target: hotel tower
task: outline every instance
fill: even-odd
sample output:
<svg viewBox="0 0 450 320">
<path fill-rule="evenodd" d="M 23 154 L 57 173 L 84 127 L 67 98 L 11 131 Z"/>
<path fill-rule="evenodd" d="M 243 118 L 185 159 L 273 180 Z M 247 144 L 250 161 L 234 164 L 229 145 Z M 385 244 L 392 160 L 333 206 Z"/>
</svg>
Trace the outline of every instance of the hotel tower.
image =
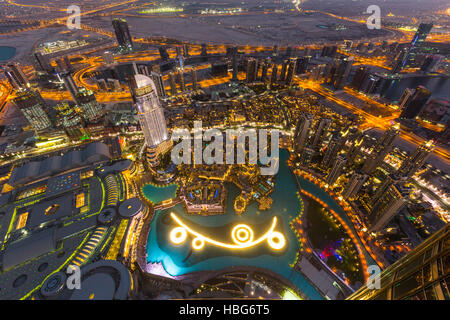
<svg viewBox="0 0 450 320">
<path fill-rule="evenodd" d="M 172 141 L 169 136 L 164 115 L 164 111 L 160 104 L 157 93 L 156 87 L 154 83 L 149 77 L 139 74 L 133 76 L 131 88 L 133 98 L 138 115 L 142 131 L 143 131 L 147 148 L 147 160 L 151 166 L 156 166 L 159 162 L 159 156 L 167 152 L 172 146 Z"/>
</svg>

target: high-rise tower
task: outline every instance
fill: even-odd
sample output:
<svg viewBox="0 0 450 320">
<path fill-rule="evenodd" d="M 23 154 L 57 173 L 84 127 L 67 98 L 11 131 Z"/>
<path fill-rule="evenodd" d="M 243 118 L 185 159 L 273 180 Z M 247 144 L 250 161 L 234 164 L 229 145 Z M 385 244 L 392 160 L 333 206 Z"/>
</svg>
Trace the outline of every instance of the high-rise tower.
<svg viewBox="0 0 450 320">
<path fill-rule="evenodd" d="M 372 152 L 366 160 L 362 169 L 364 173 L 369 174 L 373 173 L 379 165 L 381 165 L 384 159 L 388 153 L 392 150 L 394 142 L 400 131 L 397 124 L 386 131 L 374 148 Z"/>
<path fill-rule="evenodd" d="M 398 171 L 398 175 L 408 178 L 414 175 L 423 165 L 430 154 L 434 150 L 434 146 L 432 141 L 427 141 L 429 142 L 424 143 L 417 148 L 408 158 L 404 160 L 401 166 Z"/>
<path fill-rule="evenodd" d="M 117 41 L 120 47 L 128 49 L 132 49 L 133 47 L 132 38 L 130 34 L 128 24 L 126 21 L 127 20 L 115 18 L 112 22 L 113 27 L 115 32 Z"/>
<path fill-rule="evenodd" d="M 159 162 L 159 156 L 169 150 L 172 145 L 172 141 L 169 136 L 163 110 L 158 99 L 156 87 L 153 81 L 149 77 L 138 74 L 133 77 L 131 89 L 135 106 L 137 110 L 141 128 L 144 134 L 146 145 L 148 149 L 147 155 L 147 159 L 150 165 L 155 167 Z"/>
</svg>

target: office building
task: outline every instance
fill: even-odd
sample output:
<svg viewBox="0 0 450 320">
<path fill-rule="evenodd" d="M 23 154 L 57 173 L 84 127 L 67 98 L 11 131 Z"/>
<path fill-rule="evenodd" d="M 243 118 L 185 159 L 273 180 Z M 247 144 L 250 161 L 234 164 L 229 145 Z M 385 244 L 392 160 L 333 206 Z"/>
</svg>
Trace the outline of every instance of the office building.
<svg viewBox="0 0 450 320">
<path fill-rule="evenodd" d="M 57 118 L 58 126 L 61 126 L 64 130 L 67 136 L 73 141 L 85 139 L 89 137 L 89 134 L 85 127 L 83 119 L 83 114 L 77 110 L 76 106 L 71 102 L 62 102 L 57 105 L 54 108 L 57 113 Z"/>
<path fill-rule="evenodd" d="M 370 73 L 370 69 L 367 67 L 360 67 L 356 69 L 351 85 L 353 88 L 359 91 L 362 89 Z"/>
<path fill-rule="evenodd" d="M 427 73 L 436 72 L 444 60 L 445 59 L 444 56 L 440 55 L 428 55 L 425 60 L 421 67 L 421 71 L 425 73 Z"/>
<path fill-rule="evenodd" d="M 159 98 L 162 99 L 166 98 L 167 96 L 166 92 L 165 91 L 164 83 L 162 74 L 155 72 L 151 72 L 151 77 L 156 87 L 157 93 Z"/>
<path fill-rule="evenodd" d="M 280 74 L 280 78 L 279 76 L 280 81 L 285 82 L 286 78 L 287 69 L 289 64 L 289 61 L 288 60 L 284 60 L 282 64 L 281 72 Z"/>
<path fill-rule="evenodd" d="M 370 231 L 377 232 L 383 229 L 389 222 L 406 204 L 409 198 L 410 189 L 402 184 L 394 184 L 389 186 L 385 192 L 381 195 L 377 201 L 373 206 L 369 215 L 369 220 L 371 224 Z"/>
<path fill-rule="evenodd" d="M 80 88 L 76 96 L 76 102 L 83 112 L 83 116 L 86 120 L 90 122 L 94 122 L 98 120 L 102 117 L 103 113 L 101 105 L 97 101 L 93 92 L 84 88 Z"/>
<path fill-rule="evenodd" d="M 188 57 L 190 56 L 189 51 L 189 45 L 187 44 L 183 44 L 183 55 L 184 57 Z"/>
<path fill-rule="evenodd" d="M 362 169 L 364 173 L 368 174 L 372 174 L 376 169 L 379 166 L 383 163 L 384 159 L 388 153 L 392 151 L 393 145 L 396 138 L 399 134 L 400 130 L 399 129 L 399 125 L 395 125 L 386 131 L 377 143 L 368 157 L 365 162 Z"/>
<path fill-rule="evenodd" d="M 71 74 L 72 73 L 66 72 L 62 73 L 61 72 L 60 76 L 63 82 L 66 89 L 67 90 L 68 90 L 74 102 L 75 101 L 76 103 L 77 95 L 79 90 Z"/>
<path fill-rule="evenodd" d="M 369 176 L 360 172 L 355 172 L 350 179 L 345 188 L 342 194 L 342 196 L 346 199 L 350 200 L 354 200 L 357 196 L 362 187 L 367 180 Z"/>
<path fill-rule="evenodd" d="M 53 74 L 55 71 L 54 67 L 52 67 L 49 59 L 47 55 L 42 55 L 42 53 L 38 52 L 34 54 L 34 56 L 36 63 L 36 69 L 43 72 L 50 74 Z"/>
<path fill-rule="evenodd" d="M 169 81 L 171 93 L 172 97 L 173 96 L 177 94 L 177 88 L 176 84 L 175 75 L 173 72 L 170 72 L 169 75 Z"/>
<path fill-rule="evenodd" d="M 232 48 L 232 81 L 237 81 L 238 79 L 238 49 L 236 46 Z"/>
<path fill-rule="evenodd" d="M 272 85 L 277 83 L 278 77 L 277 72 L 278 74 L 278 66 L 275 64 L 273 64 L 272 68 L 270 84 Z"/>
<path fill-rule="evenodd" d="M 258 60 L 254 58 L 250 58 L 247 60 L 246 77 L 246 81 L 249 83 L 254 82 L 257 80 L 258 72 Z"/>
<path fill-rule="evenodd" d="M 398 103 L 399 109 L 402 110 L 408 104 L 412 97 L 415 91 L 415 89 L 406 88 L 399 100 Z"/>
<path fill-rule="evenodd" d="M 263 82 L 267 82 L 268 78 L 268 74 L 269 62 L 265 61 L 262 64 L 261 81 Z"/>
<path fill-rule="evenodd" d="M 35 132 L 39 133 L 50 128 L 51 128 L 52 124 L 47 114 L 48 108 L 45 103 L 43 99 L 38 91 L 29 90 L 22 92 L 12 100 L 24 116 Z"/>
<path fill-rule="evenodd" d="M 326 178 L 326 182 L 330 185 L 333 185 L 337 180 L 342 173 L 344 167 L 347 162 L 347 159 L 345 155 L 341 154 L 339 154 L 334 162 Z"/>
<path fill-rule="evenodd" d="M 192 86 L 192 90 L 194 90 L 194 91 L 199 89 L 199 86 L 197 76 L 197 72 L 193 67 L 191 70 Z"/>
<path fill-rule="evenodd" d="M 335 72 L 332 76 L 331 82 L 333 86 L 336 90 L 340 90 L 343 89 L 344 85 L 346 82 L 351 70 L 354 60 L 353 56 L 349 58 L 345 58 L 339 61 L 338 65 Z"/>
<path fill-rule="evenodd" d="M 321 118 L 318 124 L 316 129 L 311 147 L 317 150 L 320 146 L 322 143 L 324 137 L 328 132 L 328 130 L 331 124 L 331 119 L 327 118 Z"/>
<path fill-rule="evenodd" d="M 421 23 L 418 28 L 415 35 L 412 40 L 409 46 L 409 54 L 408 59 L 406 65 L 410 66 L 414 66 L 415 61 L 417 54 L 421 54 L 425 46 L 424 45 L 425 41 L 433 27 L 433 23 Z"/>
<path fill-rule="evenodd" d="M 28 79 L 22 70 L 20 65 L 16 63 L 10 63 L 6 65 L 5 70 L 5 74 L 9 82 L 14 89 L 17 90 L 25 89 L 30 87 L 29 81 Z"/>
<path fill-rule="evenodd" d="M 121 88 L 120 83 L 117 79 L 113 79 L 109 78 L 107 80 L 108 88 L 113 91 L 116 92 L 121 91 Z"/>
<path fill-rule="evenodd" d="M 110 65 L 114 64 L 114 58 L 113 54 L 109 51 L 105 51 L 102 56 L 103 58 L 103 60 L 106 65 Z"/>
<path fill-rule="evenodd" d="M 332 137 L 326 148 L 321 164 L 323 168 L 327 168 L 332 166 L 335 161 L 338 154 L 343 148 L 347 139 L 348 134 L 349 130 L 347 130 L 343 132 L 335 132 Z"/>
<path fill-rule="evenodd" d="M 307 114 L 303 114 L 298 121 L 294 135 L 295 147 L 295 149 L 297 153 L 301 153 L 304 148 L 307 144 L 309 137 L 309 133 L 312 125 L 313 119 L 313 115 L 308 113 Z"/>
<path fill-rule="evenodd" d="M 100 91 L 107 91 L 108 89 L 107 83 L 106 83 L 105 79 L 97 79 L 97 86 Z"/>
<path fill-rule="evenodd" d="M 423 86 L 419 86 L 415 91 L 410 100 L 405 103 L 400 116 L 401 119 L 413 119 L 420 114 L 426 103 L 431 96 L 432 92 Z"/>
<path fill-rule="evenodd" d="M 307 56 L 304 56 L 297 59 L 297 65 L 296 74 L 304 74 L 307 72 L 309 64 L 311 57 Z"/>
<path fill-rule="evenodd" d="M 179 82 L 181 92 L 187 91 L 186 90 L 186 89 L 184 77 L 184 72 L 181 70 L 179 70 L 178 74 L 177 72 L 178 84 Z"/>
<path fill-rule="evenodd" d="M 285 83 L 287 86 L 291 86 L 292 85 L 294 81 L 294 77 L 297 66 L 297 58 L 291 58 L 289 61 L 288 69 L 285 81 Z"/>
<path fill-rule="evenodd" d="M 129 31 L 128 23 L 124 19 L 115 18 L 112 22 L 113 27 L 115 32 L 116 38 L 119 46 L 125 49 L 132 49 L 133 45 L 132 38 Z"/>
<path fill-rule="evenodd" d="M 429 142 L 424 143 L 417 148 L 408 158 L 404 160 L 398 171 L 398 175 L 402 177 L 408 178 L 413 176 L 424 164 L 430 154 L 434 150 L 434 146 L 432 141 L 427 141 Z"/>
<path fill-rule="evenodd" d="M 310 80 L 317 81 L 321 79 L 325 71 L 327 66 L 324 64 L 318 64 L 320 65 L 316 65 L 313 67 L 312 68 L 310 76 Z"/>
</svg>

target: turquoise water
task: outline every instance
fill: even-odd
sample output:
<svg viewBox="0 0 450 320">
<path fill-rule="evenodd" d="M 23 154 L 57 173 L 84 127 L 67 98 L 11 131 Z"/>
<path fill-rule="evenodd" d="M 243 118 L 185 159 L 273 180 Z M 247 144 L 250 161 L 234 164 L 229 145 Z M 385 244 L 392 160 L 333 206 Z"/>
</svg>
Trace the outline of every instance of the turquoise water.
<svg viewBox="0 0 450 320">
<path fill-rule="evenodd" d="M 227 209 L 225 214 L 221 215 L 208 216 L 188 215 L 181 204 L 169 209 L 157 211 L 152 221 L 147 246 L 147 262 L 152 263 L 161 262 L 167 273 L 173 276 L 177 276 L 192 272 L 208 270 L 216 270 L 232 266 L 254 266 L 268 269 L 290 280 L 301 291 L 311 299 L 323 299 L 317 291 L 305 277 L 289 266 L 294 262 L 300 245 L 295 234 L 289 226 L 289 222 L 301 212 L 302 206 L 297 196 L 297 183 L 286 162 L 289 157 L 288 151 L 280 149 L 280 168 L 275 180 L 275 189 L 271 196 L 274 200 L 271 209 L 264 211 L 259 211 L 256 203 L 252 203 L 241 216 L 234 213 L 233 202 L 240 190 L 232 184 L 227 184 Z M 213 239 L 227 243 L 232 243 L 230 235 L 232 227 L 238 223 L 245 223 L 253 229 L 256 239 L 268 229 L 275 215 L 279 221 L 275 230 L 283 233 L 286 239 L 286 246 L 277 252 L 269 248 L 266 241 L 245 250 L 233 250 L 213 246 L 207 243 L 201 250 L 196 251 L 191 249 L 191 236 L 183 243 L 179 245 L 173 245 L 169 239 L 169 233 L 177 225 L 170 216 L 171 212 L 175 213 L 185 224 L 200 233 Z M 321 199 L 340 215 L 354 232 L 353 226 L 345 213 L 331 196 L 312 183 L 300 177 L 296 177 L 302 188 Z M 144 192 L 155 199 L 160 197 L 164 200 L 170 192 L 166 190 L 150 186 Z M 369 265 L 373 263 L 372 258 L 364 252 Z M 160 192 L 165 196 L 156 195 Z"/>
<path fill-rule="evenodd" d="M 0 46 L 0 61 L 5 61 L 10 59 L 13 58 L 16 52 L 16 48 L 7 46 Z"/>
<path fill-rule="evenodd" d="M 155 186 L 151 184 L 148 184 L 143 187 L 143 192 L 144 196 L 152 202 L 152 203 L 157 204 L 163 201 L 168 199 L 175 198 L 176 196 L 176 192 L 178 188 L 178 184 L 172 184 L 165 186 L 161 187 L 159 186 Z"/>
<path fill-rule="evenodd" d="M 210 270 L 215 270 L 237 265 L 262 267 L 273 271 L 290 280 L 307 296 L 312 299 L 323 299 L 316 290 L 303 275 L 293 270 L 290 266 L 295 260 L 299 245 L 296 235 L 289 226 L 289 222 L 303 209 L 296 193 L 297 187 L 295 180 L 286 163 L 289 153 L 285 150 L 280 150 L 280 168 L 276 177 L 275 190 L 272 195 L 274 201 L 270 210 L 259 211 L 256 203 L 252 203 L 242 215 L 234 214 L 233 202 L 240 190 L 232 184 L 227 184 L 227 209 L 225 214 L 210 216 L 198 216 L 186 214 L 181 204 L 167 210 L 157 211 L 151 225 L 147 246 L 148 262 L 161 262 L 167 272 L 171 275 L 175 276 L 197 271 Z M 265 241 L 253 247 L 243 250 L 233 250 L 213 246 L 207 243 L 200 251 L 191 250 L 191 237 L 181 245 L 173 245 L 169 239 L 169 233 L 177 225 L 170 216 L 170 212 L 174 212 L 183 222 L 195 230 L 216 240 L 232 244 L 230 234 L 232 227 L 238 223 L 245 223 L 253 229 L 256 239 L 270 227 L 273 217 L 276 216 L 278 220 L 276 231 L 282 232 L 286 239 L 286 246 L 278 252 L 271 249 Z"/>
</svg>

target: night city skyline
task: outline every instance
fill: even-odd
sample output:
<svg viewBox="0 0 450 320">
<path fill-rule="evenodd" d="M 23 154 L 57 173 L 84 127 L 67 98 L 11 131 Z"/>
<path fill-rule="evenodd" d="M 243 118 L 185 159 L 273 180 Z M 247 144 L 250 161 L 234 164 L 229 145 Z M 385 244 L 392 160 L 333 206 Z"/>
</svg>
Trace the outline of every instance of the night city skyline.
<svg viewBox="0 0 450 320">
<path fill-rule="evenodd" d="M 233 315 L 272 316 L 278 312 L 268 301 L 279 300 L 449 300 L 450 178 L 450 9 L 448 1 L 314 0 L 277 0 L 165 1 L 123 0 L 82 1 L 0 0 L 0 300 L 173 300 L 172 314 L 208 317 Z M 214 300 L 248 301 L 248 305 L 215 305 L 215 310 L 201 304 Z"/>
</svg>

